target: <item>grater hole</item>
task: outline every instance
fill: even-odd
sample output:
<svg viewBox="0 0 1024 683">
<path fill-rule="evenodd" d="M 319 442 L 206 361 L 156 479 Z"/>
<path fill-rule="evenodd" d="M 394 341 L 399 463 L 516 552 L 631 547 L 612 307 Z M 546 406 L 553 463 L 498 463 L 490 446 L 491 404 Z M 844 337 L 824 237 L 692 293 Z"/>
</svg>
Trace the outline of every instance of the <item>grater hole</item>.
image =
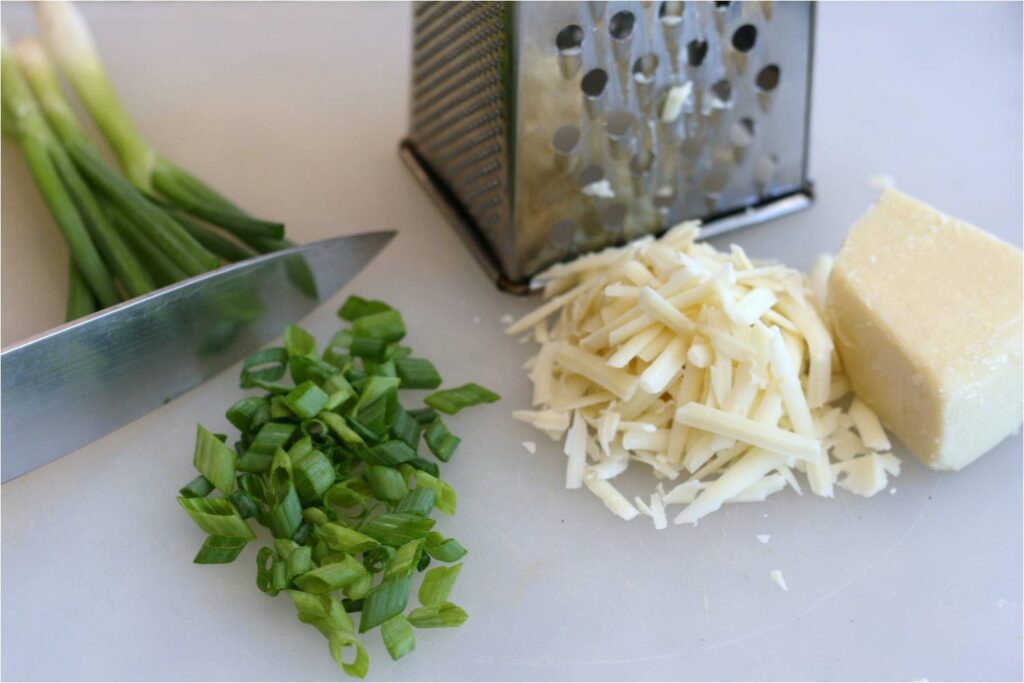
<svg viewBox="0 0 1024 683">
<path fill-rule="evenodd" d="M 604 226 L 612 232 L 618 232 L 622 230 L 624 224 L 627 211 L 625 204 L 618 202 L 612 204 L 603 210 L 601 214 L 601 220 Z"/>
<path fill-rule="evenodd" d="M 732 3 L 731 0 L 715 0 L 714 5 L 715 11 L 723 13 L 727 12 L 729 8 Z"/>
<path fill-rule="evenodd" d="M 695 159 L 699 157 L 702 151 L 702 146 L 700 140 L 694 136 L 684 139 L 680 146 L 680 150 L 684 156 L 693 159 Z"/>
<path fill-rule="evenodd" d="M 746 117 L 732 124 L 729 134 L 730 140 L 734 146 L 742 148 L 748 147 L 753 141 L 755 126 L 753 119 Z"/>
<path fill-rule="evenodd" d="M 659 61 L 657 55 L 650 53 L 638 58 L 635 62 L 633 68 L 633 76 L 636 81 L 643 83 L 653 83 Z"/>
<path fill-rule="evenodd" d="M 648 173 L 653 166 L 654 156 L 652 152 L 648 150 L 642 150 L 634 154 L 630 162 L 630 169 L 632 173 L 639 176 Z"/>
<path fill-rule="evenodd" d="M 754 47 L 757 37 L 757 28 L 751 24 L 744 24 L 735 31 L 732 37 L 732 46 L 739 52 L 744 53 L 748 52 Z"/>
<path fill-rule="evenodd" d="M 704 177 L 701 184 L 702 189 L 705 194 L 712 197 L 717 197 L 721 194 L 728 182 L 729 178 L 729 173 L 727 168 L 720 166 L 716 166 L 708 173 Z"/>
<path fill-rule="evenodd" d="M 551 243 L 557 248 L 566 250 L 571 246 L 577 227 L 576 222 L 571 219 L 564 219 L 558 221 L 551 225 L 549 232 Z"/>
<path fill-rule="evenodd" d="M 608 81 L 608 76 L 606 71 L 599 68 L 595 68 L 585 74 L 581 82 L 581 89 L 585 96 L 593 98 L 600 97 L 603 93 Z"/>
<path fill-rule="evenodd" d="M 584 169 L 577 177 L 577 185 L 581 188 L 583 188 L 603 180 L 605 176 L 602 168 L 595 164 L 591 164 Z"/>
<path fill-rule="evenodd" d="M 580 26 L 572 24 L 563 28 L 556 36 L 556 48 L 563 54 L 568 54 L 573 55 L 579 53 L 584 39 L 584 31 Z"/>
<path fill-rule="evenodd" d="M 684 2 L 677 0 L 667 0 L 661 3 L 658 14 L 660 20 L 663 25 L 670 26 L 674 26 L 678 25 L 682 22 L 682 18 L 684 6 Z"/>
<path fill-rule="evenodd" d="M 606 130 L 609 136 L 616 138 L 621 138 L 626 136 L 632 126 L 633 118 L 632 114 L 627 111 L 621 110 L 616 110 L 609 113 L 606 125 Z"/>
<path fill-rule="evenodd" d="M 759 158 L 755 163 L 753 169 L 753 174 L 756 181 L 762 185 L 768 185 L 774 176 L 778 166 L 778 157 L 773 154 L 768 156 Z"/>
<path fill-rule="evenodd" d="M 675 194 L 673 188 L 669 186 L 663 186 L 657 190 L 653 199 L 653 204 L 655 208 L 662 211 L 670 209 L 675 202 Z"/>
<path fill-rule="evenodd" d="M 580 139 L 580 131 L 578 127 L 574 125 L 566 125 L 559 128 L 553 135 L 552 142 L 554 148 L 556 152 L 567 155 L 574 151 Z"/>
<path fill-rule="evenodd" d="M 711 85 L 711 91 L 714 98 L 723 105 L 728 104 L 732 98 L 732 90 L 731 83 L 726 79 L 722 79 Z"/>
<path fill-rule="evenodd" d="M 691 40 L 687 45 L 687 58 L 688 64 L 692 67 L 698 67 L 703 63 L 708 51 L 708 45 L 707 41 L 701 40 Z"/>
<path fill-rule="evenodd" d="M 761 69 L 758 73 L 755 81 L 758 88 L 762 91 L 767 92 L 771 92 L 778 86 L 781 76 L 780 68 L 774 64 L 769 64 Z"/>
<path fill-rule="evenodd" d="M 631 37 L 635 22 L 635 17 L 633 13 L 629 11 L 620 11 L 611 17 L 609 24 L 609 32 L 612 38 L 616 40 L 625 40 Z"/>
</svg>

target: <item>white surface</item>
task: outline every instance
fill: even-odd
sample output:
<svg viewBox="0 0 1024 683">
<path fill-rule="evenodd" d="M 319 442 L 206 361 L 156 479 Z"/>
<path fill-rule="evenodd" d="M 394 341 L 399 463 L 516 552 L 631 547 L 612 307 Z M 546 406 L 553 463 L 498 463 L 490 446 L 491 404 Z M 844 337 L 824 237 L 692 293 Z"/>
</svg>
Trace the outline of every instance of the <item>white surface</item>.
<svg viewBox="0 0 1024 683">
<path fill-rule="evenodd" d="M 1017 435 L 960 474 L 937 474 L 907 460 L 895 494 L 864 500 L 839 491 L 832 502 L 785 492 L 764 505 L 730 506 L 694 527 L 654 532 L 648 521 L 618 522 L 586 491 L 562 491 L 564 458 L 556 446 L 506 415 L 527 405 L 528 385 L 519 367 L 532 348 L 502 336 L 499 318 L 533 306 L 495 291 L 399 162 L 395 149 L 405 124 L 410 9 L 401 5 L 107 5 L 84 8 L 126 103 L 157 146 L 255 212 L 285 219 L 299 241 L 368 229 L 400 228 L 400 237 L 349 289 L 304 322 L 323 340 L 335 328 L 334 309 L 348 292 L 383 298 L 403 309 L 416 351 L 434 360 L 449 383 L 476 380 L 503 393 L 502 403 L 450 420 L 464 444 L 445 472 L 460 494 L 459 514 L 440 526 L 471 550 L 453 596 L 472 616 L 461 630 L 420 632 L 417 652 L 393 665 L 374 633 L 367 638 L 373 679 L 1021 679 L 1021 439 Z M 267 599 L 254 586 L 254 545 L 232 566 L 199 567 L 189 563 L 203 536 L 174 502 L 176 488 L 194 476 L 190 462 L 195 423 L 227 429 L 222 413 L 237 396 L 237 368 L 90 447 L 2 487 L 3 679 L 341 679 L 318 632 L 297 622 L 287 598 Z M 813 104 L 812 170 L 821 198 L 811 211 L 723 239 L 807 269 L 819 251 L 837 249 L 846 229 L 871 201 L 870 174 L 891 173 L 901 187 L 1016 244 L 1021 243 L 1021 5 L 826 5 L 820 6 Z M 65 255 L 16 151 L 3 144 L 3 337 L 6 343 L 60 321 Z M 16 36 L 30 27 L 27 7 L 3 3 L 3 26 Z M 786 574 L 788 594 L 766 579 L 776 567 Z M 536 455 L 525 453 L 522 440 L 538 440 Z"/>
</svg>

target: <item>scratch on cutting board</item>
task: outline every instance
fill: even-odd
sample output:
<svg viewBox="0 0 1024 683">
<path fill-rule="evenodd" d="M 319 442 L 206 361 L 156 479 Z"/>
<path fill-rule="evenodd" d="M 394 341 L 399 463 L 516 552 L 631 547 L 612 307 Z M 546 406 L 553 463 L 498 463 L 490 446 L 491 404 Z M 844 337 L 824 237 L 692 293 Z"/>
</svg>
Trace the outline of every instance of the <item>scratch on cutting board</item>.
<svg viewBox="0 0 1024 683">
<path fill-rule="evenodd" d="M 786 627 L 813 612 L 837 595 L 861 579 L 901 546 L 922 520 L 930 508 L 931 500 L 941 484 L 942 479 L 937 479 L 924 506 L 908 527 L 891 546 L 876 559 L 863 567 L 858 573 L 816 601 L 809 607 L 793 616 L 772 626 L 709 646 L 694 648 L 680 653 L 668 652 L 662 654 L 600 660 L 517 660 L 513 661 L 495 658 L 456 656 L 460 659 L 488 663 L 512 663 L 525 666 L 544 666 L 559 665 L 578 666 L 628 664 L 678 658 L 681 659 L 727 647 L 755 639 Z"/>
</svg>

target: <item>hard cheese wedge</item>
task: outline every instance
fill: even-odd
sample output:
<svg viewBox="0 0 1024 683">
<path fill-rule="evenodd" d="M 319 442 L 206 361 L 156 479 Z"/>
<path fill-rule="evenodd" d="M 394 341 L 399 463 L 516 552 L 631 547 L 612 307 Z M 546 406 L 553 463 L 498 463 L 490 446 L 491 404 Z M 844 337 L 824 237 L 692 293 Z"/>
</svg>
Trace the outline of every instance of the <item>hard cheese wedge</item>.
<svg viewBox="0 0 1024 683">
<path fill-rule="evenodd" d="M 1024 270 L 1021 251 L 965 223 L 946 216 L 907 195 L 890 190 L 883 193 L 875 206 L 852 228 L 834 264 L 828 290 L 828 308 L 843 366 L 855 392 L 876 411 L 883 422 L 917 458 L 933 469 L 957 470 L 972 462 L 1020 427 L 1022 411 L 1022 281 Z"/>
</svg>

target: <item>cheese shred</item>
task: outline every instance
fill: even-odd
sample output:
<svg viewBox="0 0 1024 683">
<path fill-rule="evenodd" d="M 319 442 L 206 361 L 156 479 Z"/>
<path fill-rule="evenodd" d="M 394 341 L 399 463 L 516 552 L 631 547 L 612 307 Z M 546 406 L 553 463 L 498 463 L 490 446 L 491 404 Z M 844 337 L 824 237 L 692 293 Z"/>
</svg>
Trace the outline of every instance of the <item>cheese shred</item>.
<svg viewBox="0 0 1024 683">
<path fill-rule="evenodd" d="M 529 365 L 534 410 L 516 411 L 513 416 L 564 442 L 567 488 L 587 488 L 614 514 L 625 520 L 646 516 L 658 530 L 667 527 L 667 519 L 692 524 L 728 503 L 759 502 L 788 487 L 801 494 L 798 474 L 806 477 L 813 494 L 832 498 L 834 485 L 857 495 L 870 496 L 884 489 L 901 468 L 876 414 L 856 397 L 847 410 L 841 403 L 849 393 L 821 307 L 831 262 L 823 256 L 809 277 L 785 266 L 751 259 L 737 246 L 725 253 L 698 241 L 699 224 L 689 221 L 673 228 L 657 241 L 650 237 L 556 266 L 537 277 L 549 300 L 507 328 L 509 335 L 530 331 L 541 349 Z M 658 483 L 650 495 L 625 495 L 611 483 L 632 461 L 646 464 Z"/>
</svg>

